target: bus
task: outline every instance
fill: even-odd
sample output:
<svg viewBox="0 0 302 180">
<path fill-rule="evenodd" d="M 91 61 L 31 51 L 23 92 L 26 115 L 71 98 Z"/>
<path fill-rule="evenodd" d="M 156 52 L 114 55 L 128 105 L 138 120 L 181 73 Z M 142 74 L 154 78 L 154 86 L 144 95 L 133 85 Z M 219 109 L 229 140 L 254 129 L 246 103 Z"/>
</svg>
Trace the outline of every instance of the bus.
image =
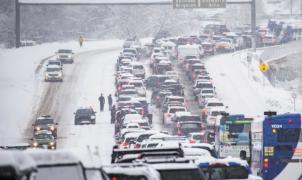
<svg viewBox="0 0 302 180">
<path fill-rule="evenodd" d="M 257 118 L 252 124 L 252 151 L 251 166 L 254 174 L 261 176 L 266 180 L 278 179 L 282 180 L 297 179 L 301 178 L 302 174 L 302 144 L 301 121 L 301 114 L 287 114 L 277 115 L 276 112 L 265 112 L 265 116 L 261 118 Z"/>
<path fill-rule="evenodd" d="M 215 125 L 215 148 L 218 154 L 218 157 L 223 158 L 230 157 L 240 157 L 240 153 L 245 153 L 245 157 L 249 162 L 250 158 L 250 145 L 251 143 L 250 138 L 251 124 L 253 120 L 252 118 L 247 118 L 246 119 L 244 115 L 226 115 L 228 114 L 221 116 L 217 117 Z"/>
</svg>

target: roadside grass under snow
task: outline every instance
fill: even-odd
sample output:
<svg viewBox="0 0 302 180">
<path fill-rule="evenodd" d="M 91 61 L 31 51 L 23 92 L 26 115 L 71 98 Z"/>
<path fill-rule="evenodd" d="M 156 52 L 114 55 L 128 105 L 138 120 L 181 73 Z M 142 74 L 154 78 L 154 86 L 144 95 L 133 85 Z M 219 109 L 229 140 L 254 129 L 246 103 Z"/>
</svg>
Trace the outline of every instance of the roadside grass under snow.
<svg viewBox="0 0 302 180">
<path fill-rule="evenodd" d="M 206 63 L 207 68 L 213 80 L 218 96 L 228 107 L 228 111 L 232 114 L 244 114 L 250 117 L 254 117 L 259 115 L 263 115 L 263 112 L 268 110 L 277 111 L 278 114 L 282 113 L 293 112 L 293 99 L 291 95 L 292 92 L 273 87 L 263 74 L 259 69 L 259 61 L 254 58 L 249 66 L 246 59 L 247 55 L 247 51 L 243 51 L 238 53 L 226 54 L 211 57 Z M 301 112 L 302 103 L 301 95 L 296 100 L 296 112 Z"/>
</svg>

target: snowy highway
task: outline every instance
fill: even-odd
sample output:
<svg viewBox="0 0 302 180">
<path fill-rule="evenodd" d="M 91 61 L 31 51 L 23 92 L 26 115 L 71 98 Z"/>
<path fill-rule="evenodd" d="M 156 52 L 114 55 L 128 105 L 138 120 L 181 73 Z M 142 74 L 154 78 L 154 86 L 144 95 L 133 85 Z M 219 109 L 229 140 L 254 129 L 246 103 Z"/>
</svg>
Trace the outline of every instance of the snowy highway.
<svg viewBox="0 0 302 180">
<path fill-rule="evenodd" d="M 110 155 L 114 141 L 113 125 L 110 124 L 110 113 L 107 106 L 104 112 L 100 113 L 98 100 L 97 100 L 101 93 L 105 95 L 114 94 L 114 66 L 120 49 L 115 48 L 111 50 L 97 50 L 80 53 L 75 56 L 75 63 L 70 65 L 64 65 L 64 79 L 63 83 L 49 83 L 37 111 L 39 115 L 49 114 L 56 118 L 59 124 L 58 133 L 58 148 L 86 148 L 86 146 L 98 146 L 103 156 L 101 157 L 110 157 Z M 91 125 L 77 126 L 74 125 L 74 111 L 81 106 L 92 106 L 97 113 L 96 122 L 95 126 Z M 32 133 L 32 128 L 30 128 L 29 134 Z"/>
</svg>

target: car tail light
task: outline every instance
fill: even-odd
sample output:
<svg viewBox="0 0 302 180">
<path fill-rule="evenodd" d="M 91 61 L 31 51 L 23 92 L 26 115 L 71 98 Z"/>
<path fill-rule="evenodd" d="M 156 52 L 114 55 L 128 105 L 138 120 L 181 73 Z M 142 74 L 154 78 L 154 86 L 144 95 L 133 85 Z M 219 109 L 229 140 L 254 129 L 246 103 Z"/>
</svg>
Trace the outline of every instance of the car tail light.
<svg viewBox="0 0 302 180">
<path fill-rule="evenodd" d="M 196 143 L 196 141 L 191 139 L 190 139 L 189 143 L 192 144 Z"/>
<path fill-rule="evenodd" d="M 118 91 L 121 91 L 122 89 L 122 87 L 120 85 L 118 88 Z"/>
<path fill-rule="evenodd" d="M 120 145 L 123 147 L 128 147 L 128 143 L 126 142 L 124 142 Z"/>
<path fill-rule="evenodd" d="M 288 123 L 292 123 L 292 119 L 289 118 L 288 121 Z"/>
<path fill-rule="evenodd" d="M 264 169 L 268 169 L 269 167 L 269 162 L 267 158 L 265 158 L 264 161 Z"/>
<path fill-rule="evenodd" d="M 140 148 L 140 144 L 135 144 L 134 148 L 138 148 L 136 149 Z"/>
<path fill-rule="evenodd" d="M 159 100 L 160 98 L 160 96 L 156 96 L 156 99 Z"/>
<path fill-rule="evenodd" d="M 171 117 L 171 114 L 169 113 L 165 113 L 165 116 L 170 117 Z"/>
<path fill-rule="evenodd" d="M 143 115 L 144 115 L 144 110 L 142 110 L 144 109 L 140 110 L 140 114 Z"/>
<path fill-rule="evenodd" d="M 177 133 L 179 137 L 180 136 L 182 135 L 182 132 L 178 129 Z"/>
</svg>

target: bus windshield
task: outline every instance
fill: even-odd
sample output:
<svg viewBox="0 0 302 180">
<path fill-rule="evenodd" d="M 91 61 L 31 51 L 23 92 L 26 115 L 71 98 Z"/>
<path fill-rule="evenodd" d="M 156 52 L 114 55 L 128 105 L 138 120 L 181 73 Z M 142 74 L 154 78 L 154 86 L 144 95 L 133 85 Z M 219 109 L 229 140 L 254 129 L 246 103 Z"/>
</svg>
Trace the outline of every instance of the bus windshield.
<svg viewBox="0 0 302 180">
<path fill-rule="evenodd" d="M 231 143 L 240 144 L 248 144 L 249 142 L 249 133 L 251 129 L 251 124 L 225 124 L 220 126 L 221 130 L 221 132 L 220 136 L 221 142 L 223 142 L 227 144 Z"/>
</svg>

